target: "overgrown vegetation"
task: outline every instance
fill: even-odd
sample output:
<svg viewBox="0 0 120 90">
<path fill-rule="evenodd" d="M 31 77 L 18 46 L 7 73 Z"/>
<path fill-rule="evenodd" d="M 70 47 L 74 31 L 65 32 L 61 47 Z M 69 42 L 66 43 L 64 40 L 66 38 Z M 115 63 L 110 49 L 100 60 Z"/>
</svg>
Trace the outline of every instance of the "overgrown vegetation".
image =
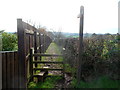
<svg viewBox="0 0 120 90">
<path fill-rule="evenodd" d="M 120 36 L 119 34 L 115 34 L 113 35 L 109 34 L 101 35 L 93 34 L 90 38 L 85 37 L 83 43 L 84 49 L 83 53 L 82 72 L 81 78 L 83 82 L 87 83 L 88 82 L 93 82 L 94 84 L 94 80 L 96 80 L 102 76 L 106 75 L 107 76 L 111 78 L 109 80 L 113 79 L 113 82 L 119 80 L 120 78 L 120 69 L 119 71 L 120 65 L 120 59 L 119 61 L 120 55 L 119 57 L 120 53 Z M 56 42 L 58 45 L 63 47 L 64 48 L 63 52 L 65 60 L 66 65 L 69 65 L 69 67 L 72 67 L 69 71 L 73 71 L 72 69 L 73 67 L 77 69 L 78 52 L 79 42 L 78 38 L 66 38 L 68 39 L 63 39 L 59 40 L 59 43 Z M 72 75 L 74 75 L 74 78 L 76 78 L 76 72 Z M 106 81 L 105 83 L 107 83 Z M 102 81 L 101 82 L 102 84 Z"/>
<path fill-rule="evenodd" d="M 90 82 L 85 82 L 81 81 L 80 84 L 77 84 L 77 80 L 74 78 L 71 85 L 72 88 L 120 88 L 120 84 L 119 86 L 120 82 L 120 79 L 119 81 L 117 80 L 113 80 L 111 79 L 107 76 L 104 76 L 100 77 L 97 79 Z"/>
<path fill-rule="evenodd" d="M 54 77 L 50 77 L 46 78 L 44 82 L 34 83 L 35 82 L 30 82 L 30 85 L 29 83 L 28 88 L 54 88 L 57 81 L 63 78 L 59 76 L 52 76 Z"/>
</svg>

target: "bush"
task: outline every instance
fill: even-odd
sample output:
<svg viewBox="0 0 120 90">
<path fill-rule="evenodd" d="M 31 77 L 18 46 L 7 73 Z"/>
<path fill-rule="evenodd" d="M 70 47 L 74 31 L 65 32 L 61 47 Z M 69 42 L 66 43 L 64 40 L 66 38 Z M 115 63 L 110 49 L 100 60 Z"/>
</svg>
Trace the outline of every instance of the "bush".
<svg viewBox="0 0 120 90">
<path fill-rule="evenodd" d="M 18 42 L 17 37 L 17 35 L 15 34 L 8 33 L 4 32 L 3 34 L 2 32 L 2 51 L 14 51 L 18 49 L 17 42 Z"/>
<path fill-rule="evenodd" d="M 72 87 L 75 88 L 120 88 L 119 83 L 120 85 L 120 81 L 110 79 L 108 76 L 103 76 L 101 77 L 100 77 L 97 79 L 90 82 L 85 82 L 81 81 L 80 84 L 77 84 L 77 80 L 75 79 L 74 78 L 71 84 Z"/>
<path fill-rule="evenodd" d="M 120 73 L 119 69 L 120 67 L 120 59 L 119 61 L 120 55 L 120 51 L 119 42 L 120 38 L 119 35 L 113 35 L 107 34 L 109 35 L 93 35 L 89 38 L 84 38 L 83 43 L 84 49 L 83 54 L 82 69 L 82 73 L 81 78 L 85 81 L 90 81 L 103 75 L 107 75 L 116 80 L 119 79 Z M 70 39 L 65 39 L 60 42 L 64 41 L 63 49 L 64 47 L 65 49 L 63 52 L 65 60 L 65 63 L 70 64 L 70 66 L 75 68 L 77 69 L 78 52 L 79 42 L 78 38 L 68 38 Z"/>
</svg>

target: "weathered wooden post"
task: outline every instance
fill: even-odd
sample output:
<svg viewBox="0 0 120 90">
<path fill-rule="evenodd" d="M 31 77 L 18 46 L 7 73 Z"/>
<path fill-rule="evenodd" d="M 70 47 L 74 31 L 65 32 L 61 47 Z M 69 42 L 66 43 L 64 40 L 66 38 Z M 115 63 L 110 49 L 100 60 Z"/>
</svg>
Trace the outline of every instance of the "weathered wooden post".
<svg viewBox="0 0 120 90">
<path fill-rule="evenodd" d="M 0 53 L 0 89 L 2 90 L 2 53 Z M 0 33 L 0 51 L 2 51 L 2 35 Z"/>
<path fill-rule="evenodd" d="M 41 41 L 41 33 L 39 31 L 39 51 L 41 54 L 41 44 L 42 46 Z M 40 57 L 40 62 L 41 60 L 41 55 Z"/>
<path fill-rule="evenodd" d="M 120 35 L 120 0 L 118 3 L 118 32 Z"/>
<path fill-rule="evenodd" d="M 25 64 L 26 59 L 25 50 L 25 32 L 23 26 L 22 19 L 17 19 L 17 27 L 18 41 L 18 61 L 19 65 L 18 63 L 19 67 L 18 65 L 19 71 L 19 88 L 26 88 L 27 86 L 26 80 L 27 82 L 26 78 L 25 67 L 26 69 Z"/>
<path fill-rule="evenodd" d="M 34 53 L 37 53 L 37 31 L 35 29 L 34 34 Z M 37 59 L 37 57 L 35 57 L 34 59 L 36 62 Z M 37 63 L 35 65 L 35 67 L 37 67 Z M 35 72 L 36 72 L 36 71 L 35 70 Z"/>
<path fill-rule="evenodd" d="M 77 75 L 78 85 L 80 83 L 81 77 L 81 69 L 82 61 L 83 47 L 83 30 L 84 16 L 84 7 L 82 5 L 80 8 L 80 20 L 79 33 L 79 55 L 78 66 Z"/>
<path fill-rule="evenodd" d="M 32 47 L 30 50 L 30 56 L 29 67 L 30 77 L 34 77 L 33 76 L 33 54 L 34 52 Z M 30 81 L 34 79 L 32 78 L 31 79 Z"/>
</svg>

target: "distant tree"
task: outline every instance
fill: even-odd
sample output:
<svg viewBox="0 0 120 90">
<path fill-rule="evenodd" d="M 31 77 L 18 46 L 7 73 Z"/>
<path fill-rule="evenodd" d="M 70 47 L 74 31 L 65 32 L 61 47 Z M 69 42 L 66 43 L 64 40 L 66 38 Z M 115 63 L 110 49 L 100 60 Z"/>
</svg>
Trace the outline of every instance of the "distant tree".
<svg viewBox="0 0 120 90">
<path fill-rule="evenodd" d="M 109 33 L 105 33 L 105 35 L 112 35 Z"/>
<path fill-rule="evenodd" d="M 94 36 L 98 34 L 94 33 L 91 35 Z"/>
<path fill-rule="evenodd" d="M 89 33 L 86 32 L 84 35 L 84 39 L 85 38 L 89 37 Z"/>
<path fill-rule="evenodd" d="M 2 34 L 4 31 L 5 30 L 0 30 L 0 34 Z"/>
</svg>

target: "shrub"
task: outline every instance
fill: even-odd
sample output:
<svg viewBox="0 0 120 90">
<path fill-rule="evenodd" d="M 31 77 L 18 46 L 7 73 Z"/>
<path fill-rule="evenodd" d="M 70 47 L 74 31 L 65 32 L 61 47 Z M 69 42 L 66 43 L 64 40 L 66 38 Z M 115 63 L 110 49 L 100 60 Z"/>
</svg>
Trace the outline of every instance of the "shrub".
<svg viewBox="0 0 120 90">
<path fill-rule="evenodd" d="M 18 49 L 17 44 L 18 40 L 17 42 L 17 35 L 9 33 L 4 32 L 3 34 L 2 32 L 2 50 L 5 51 L 13 51 Z"/>
<path fill-rule="evenodd" d="M 93 35 L 89 38 L 84 38 L 83 43 L 84 49 L 83 53 L 82 70 L 82 75 L 81 75 L 83 80 L 86 81 L 91 81 L 93 79 L 103 75 L 107 75 L 114 79 L 120 79 L 119 76 L 120 76 L 120 72 L 118 68 L 120 68 L 120 62 L 119 58 L 120 52 L 119 41 L 120 43 L 119 36 L 120 35 L 114 35 L 108 34 L 106 35 Z M 63 47 L 66 49 L 63 51 L 65 62 L 65 63 L 70 64 L 71 67 L 75 67 L 77 69 L 78 52 L 79 42 L 78 38 L 68 38 L 70 39 L 65 39 L 60 42 L 62 43 L 64 41 Z"/>
</svg>

